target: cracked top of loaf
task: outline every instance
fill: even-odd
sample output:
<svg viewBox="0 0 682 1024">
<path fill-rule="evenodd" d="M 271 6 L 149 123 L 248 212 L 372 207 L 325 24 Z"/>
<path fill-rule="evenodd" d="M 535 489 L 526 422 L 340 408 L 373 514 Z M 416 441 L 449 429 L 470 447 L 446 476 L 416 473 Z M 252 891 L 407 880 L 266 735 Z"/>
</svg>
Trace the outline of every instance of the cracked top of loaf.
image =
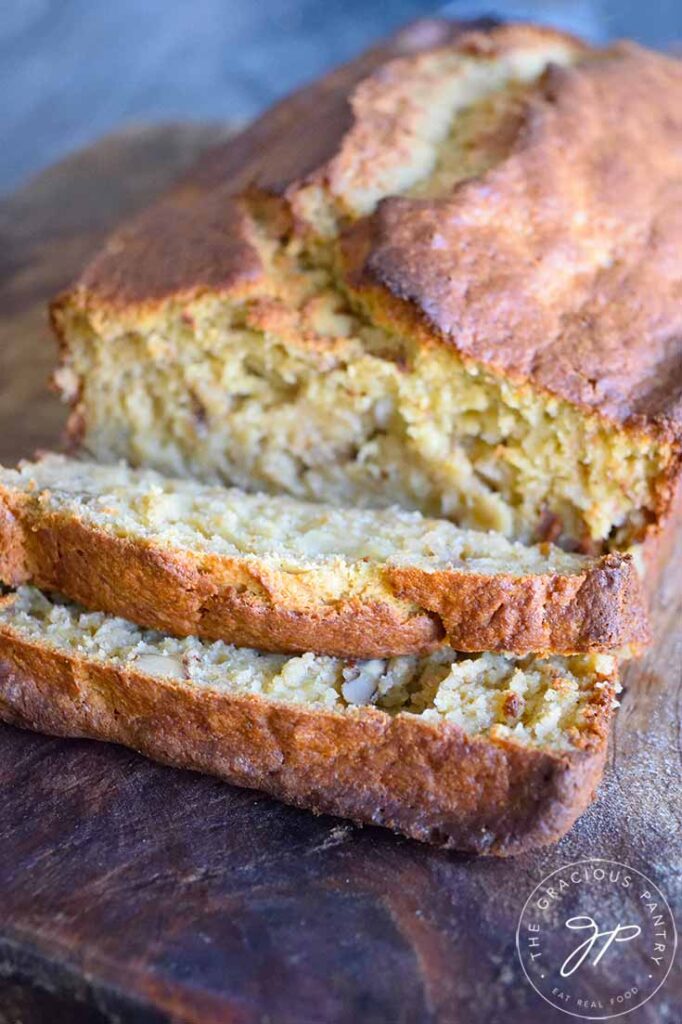
<svg viewBox="0 0 682 1024">
<path fill-rule="evenodd" d="M 58 304 L 99 310 L 100 315 L 139 320 L 163 303 L 217 292 L 240 299 L 260 290 L 274 267 L 265 237 L 301 236 L 309 253 L 331 265 L 350 299 L 384 329 L 417 335 L 424 345 L 445 344 L 519 383 L 527 382 L 613 420 L 679 436 L 682 412 L 682 63 L 626 42 L 596 51 L 565 35 L 532 26 L 468 26 L 442 21 L 421 22 L 281 103 L 230 142 L 212 152 L 174 190 L 117 233 Z"/>
</svg>

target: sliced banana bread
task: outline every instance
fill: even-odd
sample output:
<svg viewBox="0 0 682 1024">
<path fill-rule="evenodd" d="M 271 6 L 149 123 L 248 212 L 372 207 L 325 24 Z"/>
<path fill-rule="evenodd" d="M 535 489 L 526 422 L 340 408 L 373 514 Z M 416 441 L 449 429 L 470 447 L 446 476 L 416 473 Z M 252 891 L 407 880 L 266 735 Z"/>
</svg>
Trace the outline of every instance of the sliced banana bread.
<svg viewBox="0 0 682 1024">
<path fill-rule="evenodd" d="M 529 548 L 496 534 L 459 529 L 448 521 L 426 519 L 417 512 L 339 508 L 164 477 L 155 472 L 81 462 L 54 455 L 13 470 L 0 469 L 0 581 L 10 585 L 26 583 L 58 591 L 92 609 L 119 614 L 148 627 L 278 651 L 311 651 L 353 657 L 377 657 L 424 652 L 447 642 L 458 650 L 568 653 L 640 647 L 649 637 L 638 576 L 631 557 L 614 554 L 591 558 L 567 553 L 549 544 Z"/>
<path fill-rule="evenodd" d="M 554 539 L 566 547 L 599 552 L 652 540 L 670 512 L 680 474 L 682 330 L 680 247 L 682 241 L 682 69 L 680 62 L 626 43 L 598 51 L 550 30 L 520 25 L 469 31 L 446 22 L 429 21 L 283 102 L 207 160 L 175 190 L 116 234 L 52 311 L 64 355 L 56 381 L 73 405 L 71 436 L 103 462 L 122 457 L 169 472 L 340 504 L 399 505 L 525 540 Z"/>
<path fill-rule="evenodd" d="M 416 839 L 479 853 L 506 855 L 557 840 L 586 806 L 601 775 L 616 685 L 615 660 L 606 654 L 542 659 L 489 654 L 462 656 L 447 648 L 425 657 L 353 662 L 318 655 L 284 656 L 142 631 L 128 622 L 47 598 L 31 587 L 0 600 L 0 717 L 6 721 L 57 735 L 89 737 L 125 744 L 163 762 L 214 774 L 236 784 L 261 789 L 290 803 L 396 829 Z"/>
</svg>

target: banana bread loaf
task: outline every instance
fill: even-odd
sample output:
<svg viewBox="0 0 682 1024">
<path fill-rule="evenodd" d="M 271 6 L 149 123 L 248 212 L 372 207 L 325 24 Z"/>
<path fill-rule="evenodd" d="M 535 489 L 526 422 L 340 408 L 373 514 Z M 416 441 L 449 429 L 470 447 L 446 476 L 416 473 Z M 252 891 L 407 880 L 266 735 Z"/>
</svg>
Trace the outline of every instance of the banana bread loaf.
<svg viewBox="0 0 682 1024">
<path fill-rule="evenodd" d="M 63 354 L 56 380 L 72 406 L 71 436 L 99 460 L 126 459 L 172 473 L 333 503 L 379 506 L 396 504 L 522 540 L 551 539 L 572 550 L 626 549 L 654 538 L 672 507 L 680 474 L 682 167 L 682 70 L 678 61 L 627 43 L 597 51 L 554 31 L 522 25 L 470 30 L 444 22 L 427 22 L 290 98 L 207 159 L 180 185 L 112 238 L 70 291 L 52 306 Z"/>
</svg>

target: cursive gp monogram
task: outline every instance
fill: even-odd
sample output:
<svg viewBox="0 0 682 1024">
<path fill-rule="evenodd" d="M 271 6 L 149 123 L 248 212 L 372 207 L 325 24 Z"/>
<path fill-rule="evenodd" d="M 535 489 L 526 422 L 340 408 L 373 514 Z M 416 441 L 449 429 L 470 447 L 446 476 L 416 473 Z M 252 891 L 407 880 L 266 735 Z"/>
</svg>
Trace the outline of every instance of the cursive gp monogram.
<svg viewBox="0 0 682 1024">
<path fill-rule="evenodd" d="M 589 930 L 588 937 L 574 949 L 564 961 L 560 969 L 560 975 L 565 978 L 569 977 L 583 965 L 594 948 L 598 947 L 591 965 L 596 966 L 613 943 L 628 942 L 641 935 L 641 929 L 637 924 L 624 925 L 619 923 L 614 929 L 600 931 L 598 925 L 592 917 L 587 915 L 581 915 L 568 919 L 565 923 L 566 927 L 572 930 L 581 931 Z M 604 940 L 599 948 L 600 940 Z"/>
</svg>

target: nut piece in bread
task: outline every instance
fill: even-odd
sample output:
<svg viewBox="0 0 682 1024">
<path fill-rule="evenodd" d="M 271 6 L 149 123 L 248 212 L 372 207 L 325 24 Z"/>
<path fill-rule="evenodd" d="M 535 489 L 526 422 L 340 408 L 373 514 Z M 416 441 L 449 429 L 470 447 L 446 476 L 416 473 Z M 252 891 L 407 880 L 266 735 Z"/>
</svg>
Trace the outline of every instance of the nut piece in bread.
<svg viewBox="0 0 682 1024">
<path fill-rule="evenodd" d="M 12 723 L 58 735 L 88 737 L 122 743 L 166 763 L 214 774 L 235 784 L 261 789 L 287 802 L 319 812 L 339 814 L 364 823 L 381 824 L 420 840 L 475 853 L 507 855 L 554 841 L 566 831 L 590 799 L 601 775 L 616 684 L 615 659 L 605 654 L 543 659 L 487 654 L 464 657 L 447 648 L 425 657 L 353 662 L 309 654 L 289 657 L 142 631 L 128 622 L 49 599 L 31 587 L 0 600 L 0 718 Z"/>
<path fill-rule="evenodd" d="M 637 572 L 630 556 L 615 554 L 593 557 L 570 554 L 548 544 L 529 548 L 496 534 L 461 529 L 446 520 L 426 519 L 416 512 L 340 508 L 164 477 L 153 471 L 87 463 L 52 455 L 14 470 L 0 469 L 0 582 L 14 586 L 25 583 L 57 591 L 91 609 L 118 614 L 147 627 L 276 651 L 311 651 L 349 657 L 372 658 L 424 652 L 446 643 L 458 650 L 571 653 L 640 647 L 648 638 L 647 618 Z"/>
</svg>

